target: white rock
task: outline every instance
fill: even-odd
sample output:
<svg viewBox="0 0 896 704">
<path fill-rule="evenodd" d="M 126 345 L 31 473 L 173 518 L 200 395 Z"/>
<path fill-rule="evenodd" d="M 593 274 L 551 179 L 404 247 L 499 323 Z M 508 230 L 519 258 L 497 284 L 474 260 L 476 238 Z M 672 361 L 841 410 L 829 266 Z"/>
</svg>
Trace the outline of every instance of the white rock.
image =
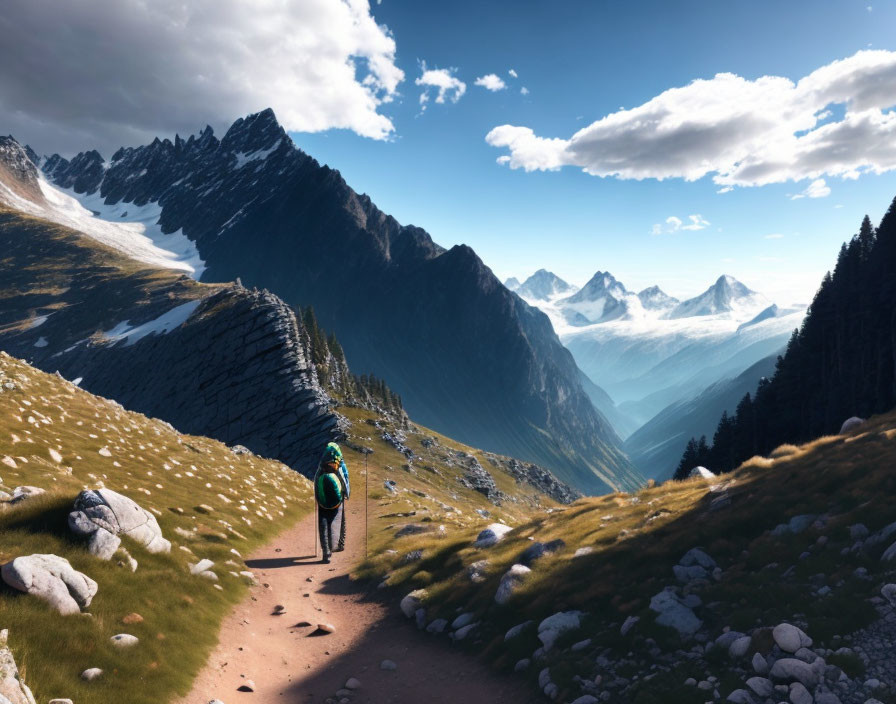
<svg viewBox="0 0 896 704">
<path fill-rule="evenodd" d="M 504 640 L 507 641 L 517 637 L 527 628 L 534 622 L 532 620 L 528 620 L 515 626 L 510 628 L 505 634 Z"/>
<path fill-rule="evenodd" d="M 19 486 L 14 488 L 9 503 L 16 504 L 47 493 L 44 489 L 38 487 L 25 485 L 27 486 Z"/>
<path fill-rule="evenodd" d="M 752 665 L 755 672 L 760 675 L 764 675 L 768 673 L 769 668 L 766 659 L 758 652 L 753 654 Z"/>
<path fill-rule="evenodd" d="M 497 591 L 494 598 L 495 602 L 502 605 L 507 603 L 523 583 L 531 571 L 530 568 L 520 564 L 514 564 L 501 578 Z"/>
<path fill-rule="evenodd" d="M 746 683 L 747 687 L 757 695 L 764 698 L 771 697 L 774 691 L 774 685 L 769 679 L 762 677 L 750 677 Z"/>
<path fill-rule="evenodd" d="M 888 583 L 883 586 L 881 590 L 881 595 L 892 605 L 896 604 L 896 584 Z"/>
<path fill-rule="evenodd" d="M 794 704 L 813 704 L 813 696 L 801 682 L 794 682 L 790 688 L 790 701 Z"/>
<path fill-rule="evenodd" d="M 739 659 L 745 656 L 753 639 L 749 636 L 742 636 L 730 644 L 729 651 L 729 656 L 734 659 Z"/>
<path fill-rule="evenodd" d="M 853 416 L 844 421 L 838 434 L 843 434 L 851 431 L 857 428 L 865 423 L 865 420 L 857 416 Z"/>
<path fill-rule="evenodd" d="M 788 623 L 781 623 L 774 628 L 772 634 L 775 642 L 781 650 L 787 653 L 794 653 L 802 647 L 811 647 L 812 643 L 812 639 L 800 629 Z"/>
<path fill-rule="evenodd" d="M 736 689 L 729 694 L 726 701 L 731 702 L 734 704 L 754 704 L 752 696 L 745 689 Z"/>
<path fill-rule="evenodd" d="M 198 563 L 194 564 L 190 564 L 190 573 L 193 575 L 199 575 L 213 567 L 215 563 L 209 559 L 201 559 Z"/>
<path fill-rule="evenodd" d="M 456 630 L 465 626 L 473 622 L 475 618 L 475 614 L 467 612 L 469 613 L 464 613 L 456 617 L 451 624 L 451 629 Z"/>
<path fill-rule="evenodd" d="M 6 584 L 15 589 L 37 597 L 47 602 L 61 614 L 66 615 L 80 613 L 81 609 L 88 607 L 97 591 L 97 584 L 87 576 L 73 569 L 67 559 L 54 555 L 36 555 L 18 557 L 0 567 L 0 576 Z"/>
<path fill-rule="evenodd" d="M 576 630 L 580 627 L 582 612 L 578 611 L 568 611 L 566 612 L 558 612 L 540 622 L 538 626 L 538 638 L 543 643 L 545 651 L 550 650 L 558 638 L 563 634 L 572 630 Z"/>
<path fill-rule="evenodd" d="M 12 653 L 8 646 L 8 630 L 0 630 L 0 701 L 4 704 L 35 704 L 35 700 L 31 691 L 23 680 L 16 664 Z"/>
<path fill-rule="evenodd" d="M 639 622 L 640 618 L 637 616 L 628 616 L 620 628 L 620 634 L 626 637 L 633 627 Z"/>
<path fill-rule="evenodd" d="M 513 528 L 501 523 L 493 523 L 489 525 L 478 534 L 477 539 L 474 543 L 474 547 L 480 548 L 493 546 L 502 540 L 505 536 Z"/>
<path fill-rule="evenodd" d="M 134 646 L 139 643 L 139 639 L 133 635 L 127 634 L 118 634 L 110 638 L 110 641 L 115 648 L 122 649 L 126 649 Z"/>
<path fill-rule="evenodd" d="M 581 547 L 576 550 L 573 557 L 576 558 L 581 557 L 592 554 L 595 549 L 591 546 L 584 546 L 586 547 Z"/>
<path fill-rule="evenodd" d="M 715 561 L 705 552 L 699 548 L 696 547 L 689 550 L 680 560 L 679 564 L 685 567 L 689 567 L 694 565 L 698 565 L 710 571 L 717 566 Z"/>
<path fill-rule="evenodd" d="M 80 676 L 82 680 L 88 681 L 92 681 L 97 679 L 102 676 L 103 672 L 100 668 L 90 668 L 83 671 Z"/>
<path fill-rule="evenodd" d="M 413 591 L 404 597 L 400 603 L 400 607 L 403 614 L 408 618 L 414 618 L 417 610 L 421 607 L 423 599 L 425 598 L 427 593 L 425 589 L 419 589 Z"/>
<path fill-rule="evenodd" d="M 658 624 L 674 628 L 682 635 L 692 636 L 702 624 L 691 609 L 684 604 L 671 590 L 666 589 L 653 596 L 650 603 L 650 609 L 658 614 L 656 621 Z"/>
<path fill-rule="evenodd" d="M 770 673 L 771 679 L 788 682 L 798 681 L 813 691 L 818 682 L 818 676 L 815 670 L 808 664 L 800 660 L 793 658 L 784 658 L 776 661 L 772 667 Z"/>
<path fill-rule="evenodd" d="M 120 544 L 120 536 L 126 536 L 140 544 L 152 553 L 170 553 L 171 543 L 164 538 L 155 516 L 130 499 L 109 489 L 103 488 L 96 490 L 87 490 L 79 493 L 68 519 L 69 528 L 77 535 L 89 537 L 88 548 L 92 554 L 106 560 L 110 559 Z"/>
</svg>

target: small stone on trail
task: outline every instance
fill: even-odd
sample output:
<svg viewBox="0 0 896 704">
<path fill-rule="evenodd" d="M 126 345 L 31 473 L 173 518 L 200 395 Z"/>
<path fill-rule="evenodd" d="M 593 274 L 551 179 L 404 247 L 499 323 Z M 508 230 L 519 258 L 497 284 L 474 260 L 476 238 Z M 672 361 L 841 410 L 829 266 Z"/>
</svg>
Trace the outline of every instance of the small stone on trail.
<svg viewBox="0 0 896 704">
<path fill-rule="evenodd" d="M 334 625 L 329 623 L 318 623 L 317 626 L 318 630 L 322 631 L 326 633 L 335 633 L 336 629 Z"/>
<path fill-rule="evenodd" d="M 388 670 L 392 671 L 397 670 L 397 665 L 393 660 L 386 659 L 381 662 L 380 667 L 381 670 Z"/>
<path fill-rule="evenodd" d="M 357 678 L 352 677 L 347 680 L 345 684 L 345 688 L 352 690 L 361 689 L 361 683 Z"/>
<path fill-rule="evenodd" d="M 109 638 L 112 645 L 120 649 L 128 648 L 136 645 L 139 641 L 138 637 L 128 634 L 119 634 Z"/>
<path fill-rule="evenodd" d="M 246 692 L 255 692 L 255 683 L 251 679 L 247 679 L 244 684 L 237 688 L 237 691 Z"/>
<path fill-rule="evenodd" d="M 98 679 L 103 673 L 102 669 L 96 668 L 89 668 L 81 673 L 81 679 L 88 681 L 92 681 Z"/>
</svg>

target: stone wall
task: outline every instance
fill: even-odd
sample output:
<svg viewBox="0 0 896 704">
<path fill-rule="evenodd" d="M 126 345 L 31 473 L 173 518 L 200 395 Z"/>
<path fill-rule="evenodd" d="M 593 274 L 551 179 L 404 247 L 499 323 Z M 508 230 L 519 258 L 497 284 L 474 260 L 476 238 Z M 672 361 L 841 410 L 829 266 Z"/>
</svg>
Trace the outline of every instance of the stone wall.
<svg viewBox="0 0 896 704">
<path fill-rule="evenodd" d="M 276 458 L 306 475 L 312 474 L 323 445 L 341 435 L 337 416 L 329 410 L 327 396 L 321 388 L 308 354 L 307 337 L 290 309 L 283 301 L 266 291 L 251 290 L 235 285 L 206 297 L 186 323 L 165 334 L 148 335 L 135 343 L 87 342 L 62 355 L 35 360 L 36 365 L 47 371 L 58 371 L 68 379 L 81 378 L 80 386 L 91 392 L 117 400 L 127 408 L 168 421 L 181 432 L 209 436 L 232 445 L 240 444 L 263 456 Z"/>
</svg>

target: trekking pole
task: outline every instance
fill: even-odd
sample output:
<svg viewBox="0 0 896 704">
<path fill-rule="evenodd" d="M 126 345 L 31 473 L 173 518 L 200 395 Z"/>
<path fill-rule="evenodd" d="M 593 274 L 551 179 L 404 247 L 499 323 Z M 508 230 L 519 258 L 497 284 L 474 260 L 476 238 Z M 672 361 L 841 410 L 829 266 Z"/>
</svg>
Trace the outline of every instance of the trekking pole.
<svg viewBox="0 0 896 704">
<path fill-rule="evenodd" d="M 368 549 L 368 535 L 369 531 L 368 524 L 368 518 L 369 510 L 368 506 L 369 500 L 369 479 L 368 458 L 369 452 L 365 447 L 365 559 L 369 558 Z"/>
</svg>

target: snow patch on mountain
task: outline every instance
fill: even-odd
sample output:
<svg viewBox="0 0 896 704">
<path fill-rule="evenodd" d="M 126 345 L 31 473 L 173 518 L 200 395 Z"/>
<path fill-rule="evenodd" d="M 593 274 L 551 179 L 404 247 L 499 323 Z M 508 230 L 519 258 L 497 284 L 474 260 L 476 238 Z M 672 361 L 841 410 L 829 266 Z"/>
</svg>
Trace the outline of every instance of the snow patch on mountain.
<svg viewBox="0 0 896 704">
<path fill-rule="evenodd" d="M 553 273 L 541 268 L 528 278 L 514 290 L 527 301 L 535 300 L 540 301 L 552 301 L 560 297 L 575 293 L 577 289 Z"/>
<path fill-rule="evenodd" d="M 52 185 L 41 176 L 39 184 L 47 204 L 46 206 L 24 201 L 16 206 L 23 211 L 79 231 L 100 242 L 115 249 L 136 260 L 156 267 L 181 270 L 198 280 L 206 267 L 195 246 L 181 231 L 165 234 L 158 223 L 162 207 L 153 202 L 140 206 L 124 202 L 106 204 L 99 191 L 92 194 L 80 194 Z"/>
<path fill-rule="evenodd" d="M 116 343 L 126 339 L 125 346 L 130 346 L 147 336 L 153 334 L 167 334 L 187 321 L 201 303 L 201 298 L 180 305 L 173 308 L 155 319 L 137 326 L 131 326 L 127 320 L 121 322 L 109 330 L 102 333 L 102 339 Z"/>
</svg>

